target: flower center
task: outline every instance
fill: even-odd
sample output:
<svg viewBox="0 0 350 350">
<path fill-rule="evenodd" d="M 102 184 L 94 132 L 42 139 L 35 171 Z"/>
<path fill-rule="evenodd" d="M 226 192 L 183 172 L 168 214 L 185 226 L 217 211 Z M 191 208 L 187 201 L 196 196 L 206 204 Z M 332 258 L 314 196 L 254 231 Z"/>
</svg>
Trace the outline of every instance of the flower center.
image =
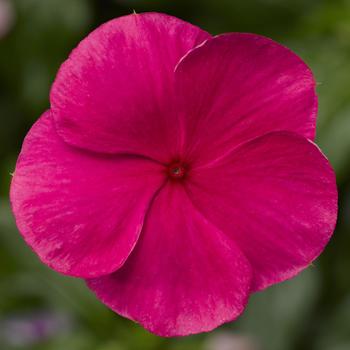
<svg viewBox="0 0 350 350">
<path fill-rule="evenodd" d="M 183 164 L 179 162 L 177 162 L 169 165 L 167 171 L 168 175 L 171 179 L 178 180 L 182 179 L 186 176 L 187 170 L 186 165 Z"/>
</svg>

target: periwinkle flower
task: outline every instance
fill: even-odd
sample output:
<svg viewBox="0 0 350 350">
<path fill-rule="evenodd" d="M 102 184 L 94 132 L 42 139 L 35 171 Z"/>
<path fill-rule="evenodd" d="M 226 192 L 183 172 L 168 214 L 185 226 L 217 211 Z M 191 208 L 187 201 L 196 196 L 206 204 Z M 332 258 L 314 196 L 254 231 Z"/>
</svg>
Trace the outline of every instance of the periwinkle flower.
<svg viewBox="0 0 350 350">
<path fill-rule="evenodd" d="M 221 332 L 215 333 L 207 339 L 204 345 L 204 350 L 260 350 L 261 348 L 257 346 L 256 341 L 250 337 L 246 335 L 230 333 L 232 332 Z"/>
<path fill-rule="evenodd" d="M 8 0 L 0 0 L 0 40 L 4 38 L 7 35 L 11 28 L 13 24 L 15 15 L 14 12 L 13 3 Z"/>
<path fill-rule="evenodd" d="M 303 61 L 288 49 L 267 38 L 252 34 L 232 33 L 213 37 L 193 25 L 163 14 L 145 13 L 121 17 L 102 25 L 82 41 L 59 70 L 50 95 L 51 108 L 39 119 L 28 133 L 18 160 L 11 188 L 11 200 L 18 227 L 24 238 L 44 263 L 61 273 L 87 279 L 87 284 L 106 305 L 119 314 L 136 321 L 152 332 L 164 336 L 186 335 L 210 330 L 239 316 L 243 311 L 251 293 L 292 277 L 308 266 L 323 250 L 334 230 L 337 213 L 337 193 L 334 173 L 326 158 L 314 143 L 317 103 L 313 74 Z"/>
<path fill-rule="evenodd" d="M 0 338 L 2 342 L 1 345 L 4 346 L 9 345 L 15 347 L 26 348 L 46 341 L 51 338 L 65 335 L 71 330 L 73 323 L 69 316 L 65 314 L 58 314 L 53 312 L 43 311 L 21 314 L 13 314 L 6 318 L 0 319 Z"/>
</svg>

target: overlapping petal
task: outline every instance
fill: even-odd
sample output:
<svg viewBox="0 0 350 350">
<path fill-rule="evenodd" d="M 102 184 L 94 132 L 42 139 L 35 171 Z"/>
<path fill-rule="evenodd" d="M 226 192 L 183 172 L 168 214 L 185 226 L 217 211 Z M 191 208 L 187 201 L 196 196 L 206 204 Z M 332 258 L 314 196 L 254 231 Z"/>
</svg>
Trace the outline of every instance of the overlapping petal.
<svg viewBox="0 0 350 350">
<path fill-rule="evenodd" d="M 211 224 L 194 208 L 181 185 L 168 183 L 160 192 L 152 204 L 139 240 L 135 249 L 123 267 L 113 274 L 88 281 L 88 285 L 106 305 L 118 313 L 142 324 L 146 329 L 163 336 L 171 336 L 186 335 L 210 330 L 225 322 L 235 319 L 243 311 L 249 294 L 251 279 L 251 269 L 247 260 L 234 243 Z"/>
<path fill-rule="evenodd" d="M 56 133 L 51 115 L 48 111 L 32 128 L 26 138 L 17 164 L 11 187 L 11 201 L 18 228 L 26 241 L 39 256 L 42 261 L 59 272 L 80 277 L 94 277 L 113 272 L 122 265 L 135 245 L 143 225 L 143 220 L 151 199 L 163 182 L 163 171 L 158 164 L 148 160 L 138 158 L 114 156 L 100 156 L 75 149 L 65 144 Z"/>
<path fill-rule="evenodd" d="M 186 183 L 188 193 L 194 204 L 209 221 L 213 223 L 236 242 L 251 263 L 254 270 L 254 280 L 253 289 L 258 290 L 291 277 L 309 265 L 323 250 L 334 230 L 337 214 L 337 194 L 335 176 L 330 164 L 314 143 L 300 136 L 289 132 L 273 132 L 242 145 L 228 155 L 206 167 L 193 169 L 190 179 Z"/>
<path fill-rule="evenodd" d="M 152 13 L 135 14 L 115 19 L 99 27 L 80 43 L 60 69 L 51 91 L 51 105 L 59 134 L 69 143 L 87 149 L 110 153 L 135 153 L 155 158 L 161 161 L 168 161 L 178 149 L 179 132 L 174 103 L 174 69 L 180 58 L 191 49 L 210 37 L 208 33 L 182 20 L 162 14 Z"/>
<path fill-rule="evenodd" d="M 180 61 L 175 72 L 178 101 L 182 126 L 186 133 L 184 144 L 184 150 L 190 160 L 200 158 L 201 162 L 206 162 L 225 153 L 234 146 L 268 132 L 279 130 L 286 130 L 298 133 L 313 140 L 315 133 L 317 99 L 315 93 L 315 83 L 312 73 L 302 60 L 288 49 L 267 38 L 253 34 L 233 33 L 214 37 L 190 52 Z"/>
</svg>

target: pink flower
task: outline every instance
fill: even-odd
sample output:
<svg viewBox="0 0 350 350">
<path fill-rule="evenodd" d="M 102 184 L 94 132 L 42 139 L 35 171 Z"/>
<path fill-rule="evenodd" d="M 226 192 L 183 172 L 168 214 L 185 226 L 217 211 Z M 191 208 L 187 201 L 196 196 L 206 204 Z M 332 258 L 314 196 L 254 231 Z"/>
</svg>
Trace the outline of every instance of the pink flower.
<svg viewBox="0 0 350 350">
<path fill-rule="evenodd" d="M 214 333 L 206 342 L 204 348 L 206 350 L 256 350 L 260 349 L 252 338 L 246 335 L 236 334 L 232 333 L 225 331 L 227 332 L 222 332 Z"/>
<path fill-rule="evenodd" d="M 7 35 L 11 28 L 14 22 L 15 13 L 12 2 L 8 0 L 0 0 L 0 40 L 2 39 Z"/>
<path fill-rule="evenodd" d="M 186 335 L 210 330 L 239 316 L 243 311 L 251 293 L 292 277 L 308 266 L 323 250 L 333 232 L 337 214 L 337 193 L 334 173 L 326 158 L 314 143 L 317 102 L 314 79 L 310 70 L 294 53 L 269 39 L 257 35 L 234 33 L 213 37 L 193 25 L 163 14 L 147 13 L 118 18 L 99 27 L 80 43 L 60 69 L 51 91 L 51 109 L 36 122 L 25 139 L 11 186 L 11 200 L 18 227 L 26 241 L 45 264 L 62 273 L 87 279 L 87 284 L 106 305 L 119 314 L 136 321 L 152 332 L 164 336 Z"/>
</svg>

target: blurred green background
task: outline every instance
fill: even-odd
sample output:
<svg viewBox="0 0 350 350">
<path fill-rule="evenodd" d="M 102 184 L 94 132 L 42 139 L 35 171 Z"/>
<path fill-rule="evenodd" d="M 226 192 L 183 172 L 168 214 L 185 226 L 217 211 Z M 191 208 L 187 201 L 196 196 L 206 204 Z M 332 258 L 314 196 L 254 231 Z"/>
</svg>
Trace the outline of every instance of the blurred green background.
<svg viewBox="0 0 350 350">
<path fill-rule="evenodd" d="M 344 0 L 172 0 L 0 0 L 0 246 L 0 349 L 91 350 L 154 350 L 158 349 L 173 350 L 350 350 L 350 79 L 350 0 Z M 49 89 L 58 68 L 73 47 L 91 30 L 108 19 L 130 13 L 134 8 L 136 12 L 153 11 L 166 12 L 196 24 L 214 34 L 233 31 L 253 32 L 269 36 L 293 49 L 312 67 L 318 83 L 319 113 L 317 141 L 336 169 L 340 198 L 340 211 L 336 233 L 322 256 L 307 270 L 294 279 L 276 286 L 253 296 L 245 313 L 237 322 L 226 325 L 211 333 L 177 339 L 163 339 L 150 334 L 137 325 L 116 315 L 98 302 L 81 281 L 61 276 L 42 265 L 20 237 L 17 231 L 9 208 L 8 193 L 10 179 L 23 138 L 32 124 L 48 106 Z"/>
</svg>

